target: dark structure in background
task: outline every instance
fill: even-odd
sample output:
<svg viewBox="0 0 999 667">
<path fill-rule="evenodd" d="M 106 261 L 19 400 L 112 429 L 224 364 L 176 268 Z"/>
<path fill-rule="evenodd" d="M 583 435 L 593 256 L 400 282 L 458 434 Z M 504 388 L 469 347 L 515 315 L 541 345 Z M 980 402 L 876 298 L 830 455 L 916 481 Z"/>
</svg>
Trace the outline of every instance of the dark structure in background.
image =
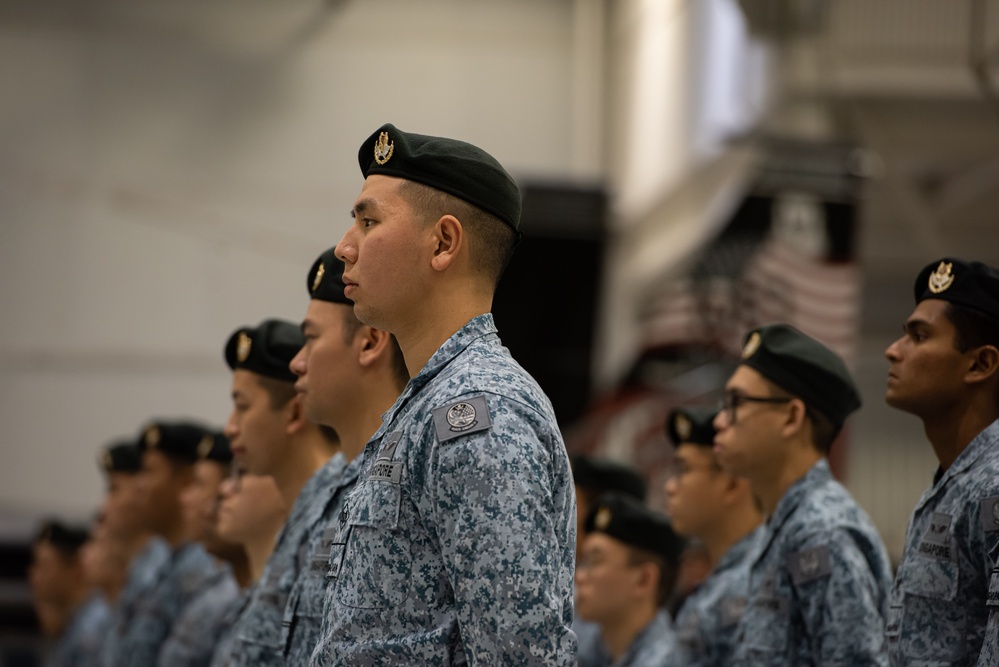
<svg viewBox="0 0 999 667">
<path fill-rule="evenodd" d="M 551 399 L 560 425 L 564 429 L 580 417 L 591 398 L 593 353 L 598 300 L 602 282 L 606 231 L 607 197 L 603 190 L 554 185 L 522 184 L 523 208 L 521 227 L 524 237 L 502 279 L 495 297 L 493 311 L 503 341 L 518 362 L 533 375 Z"/>
</svg>

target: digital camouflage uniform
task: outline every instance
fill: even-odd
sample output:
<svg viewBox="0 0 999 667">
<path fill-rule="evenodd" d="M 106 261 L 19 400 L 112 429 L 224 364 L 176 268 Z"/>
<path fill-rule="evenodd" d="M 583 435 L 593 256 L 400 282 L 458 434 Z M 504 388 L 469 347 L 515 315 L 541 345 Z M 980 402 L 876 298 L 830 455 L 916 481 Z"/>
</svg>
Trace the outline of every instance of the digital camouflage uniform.
<svg viewBox="0 0 999 667">
<path fill-rule="evenodd" d="M 232 654 L 232 650 L 235 639 L 235 633 L 238 628 L 236 623 L 251 598 L 254 584 L 247 588 L 241 589 L 236 597 L 232 599 L 223 613 L 222 629 L 219 633 L 210 664 L 214 667 L 225 667 L 229 665 Z"/>
<path fill-rule="evenodd" d="M 751 566 L 749 602 L 738 626 L 734 665 L 753 667 L 800 665 L 888 665 L 884 631 L 891 571 L 885 548 L 869 518 L 840 484 L 833 479 L 825 459 L 815 464 L 804 477 L 795 482 L 778 503 L 766 526 L 758 554 Z"/>
<path fill-rule="evenodd" d="M 135 665 L 139 667 L 147 667 L 155 663 L 156 655 L 135 655 L 135 646 L 145 644 L 141 636 L 142 629 L 136 622 L 140 607 L 155 596 L 155 591 L 162 577 L 170 566 L 171 553 L 168 544 L 160 538 L 154 536 L 136 556 L 130 566 L 128 577 L 113 611 L 112 623 L 102 650 L 103 658 L 102 663 L 108 667 Z"/>
<path fill-rule="evenodd" d="M 745 610 L 748 595 L 750 566 L 764 536 L 764 530 L 761 525 L 733 545 L 725 553 L 705 580 L 694 589 L 678 612 L 675 624 L 678 644 L 682 649 L 682 657 L 670 660 L 669 665 L 710 666 L 729 666 L 734 650 L 738 623 Z"/>
<path fill-rule="evenodd" d="M 45 663 L 47 667 L 88 667 L 100 665 L 100 651 L 110 627 L 112 618 L 110 609 L 104 598 L 97 594 L 93 594 L 75 611 L 49 659 Z"/>
<path fill-rule="evenodd" d="M 925 667 L 941 665 L 997 665 L 999 661 L 995 650 L 998 627 L 994 624 L 984 652 L 982 648 L 991 606 L 994 617 L 999 596 L 999 575 L 992 575 L 999 560 L 999 422 L 994 422 L 974 439 L 954 462 L 921 497 L 909 522 L 904 550 L 892 591 L 887 633 L 892 666 Z"/>
<path fill-rule="evenodd" d="M 571 629 L 576 512 L 569 462 L 550 403 L 533 379 L 520 368 L 501 344 L 490 313 L 473 319 L 441 346 L 382 419 L 383 425 L 365 448 L 360 476 L 341 513 L 338 536 L 332 547 L 322 636 L 313 657 L 314 665 L 572 665 L 577 645 Z"/>
<path fill-rule="evenodd" d="M 216 645 L 228 622 L 227 613 L 239 595 L 239 589 L 229 567 L 205 560 L 203 576 L 188 578 L 192 581 L 201 580 L 199 586 L 188 596 L 189 601 L 181 610 L 159 652 L 158 664 L 164 667 L 192 667 L 209 665 Z"/>
<path fill-rule="evenodd" d="M 624 654 L 617 661 L 613 660 L 602 641 L 598 642 L 597 650 L 588 663 L 597 667 L 662 667 L 670 663 L 675 657 L 678 647 L 676 635 L 668 614 L 665 610 L 660 610 L 649 624 L 637 634 Z"/>
<path fill-rule="evenodd" d="M 223 664 L 233 667 L 252 667 L 285 664 L 282 623 L 292 587 L 300 567 L 299 559 L 315 519 L 316 507 L 324 507 L 330 488 L 341 474 L 346 462 L 343 454 L 338 453 L 312 475 L 303 487 L 296 499 L 288 519 L 277 540 L 275 548 L 267 563 L 260 579 L 251 591 L 249 601 L 237 620 L 232 638 L 231 653 Z"/>
<path fill-rule="evenodd" d="M 331 547 L 336 535 L 337 527 L 344 500 L 356 481 L 361 466 L 361 457 L 357 457 L 343 468 L 340 474 L 326 489 L 327 499 L 325 503 L 317 502 L 312 509 L 310 534 L 299 555 L 300 566 L 285 611 L 283 623 L 283 638 L 287 665 L 307 665 L 318 641 L 322 625 L 324 602 Z"/>
</svg>

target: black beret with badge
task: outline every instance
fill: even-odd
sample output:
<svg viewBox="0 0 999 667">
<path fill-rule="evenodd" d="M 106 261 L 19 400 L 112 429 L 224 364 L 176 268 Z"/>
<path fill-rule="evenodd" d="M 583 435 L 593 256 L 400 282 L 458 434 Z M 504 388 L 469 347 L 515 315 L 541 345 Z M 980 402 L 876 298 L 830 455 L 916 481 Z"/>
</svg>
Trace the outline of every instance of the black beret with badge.
<svg viewBox="0 0 999 667">
<path fill-rule="evenodd" d="M 599 497 L 585 519 L 585 529 L 588 533 L 601 532 L 629 546 L 646 550 L 663 556 L 668 563 L 676 565 L 685 546 L 685 541 L 674 532 L 666 516 L 647 507 L 641 501 L 622 493 L 610 492 Z"/>
<path fill-rule="evenodd" d="M 347 298 L 344 293 L 344 284 L 342 279 L 345 266 L 343 262 L 335 256 L 335 246 L 321 254 L 314 263 L 308 275 L 307 286 L 311 298 L 334 303 L 353 305 L 353 301 Z"/>
<path fill-rule="evenodd" d="M 712 422 L 718 413 L 717 409 L 680 407 L 672 410 L 667 417 L 665 427 L 666 433 L 675 448 L 683 444 L 692 444 L 709 447 L 713 445 L 716 432 Z"/>
<path fill-rule="evenodd" d="M 575 486 L 585 490 L 595 496 L 612 491 L 623 493 L 641 500 L 645 499 L 647 490 L 645 481 L 637 471 L 626 465 L 612 461 L 578 454 L 571 459 L 571 468 Z"/>
<path fill-rule="evenodd" d="M 230 337 L 225 348 L 225 359 L 230 368 L 247 370 L 270 378 L 293 383 L 297 378 L 288 367 L 305 342 L 300 326 L 287 321 L 271 319 L 262 322 L 256 327 L 240 327 Z"/>
<path fill-rule="evenodd" d="M 515 230 L 519 227 L 521 211 L 521 197 L 519 189 L 513 179 L 494 157 L 472 144 L 452 139 L 403 132 L 390 124 L 385 124 L 371 135 L 360 147 L 358 157 L 360 169 L 365 178 L 371 175 L 383 175 L 401 178 L 420 183 L 453 195 L 494 216 Z"/>
<path fill-rule="evenodd" d="M 852 377 L 843 360 L 829 348 L 787 324 L 771 324 L 754 329 L 747 334 L 743 348 L 741 364 L 750 367 L 781 388 L 804 401 L 807 406 L 820 412 L 840 427 L 848 416 L 861 407 L 860 394 Z"/>
<path fill-rule="evenodd" d="M 200 458 L 200 452 L 209 450 L 214 445 L 214 434 L 206 428 L 190 422 L 177 422 L 155 421 L 146 426 L 140 434 L 137 444 L 143 451 L 158 451 L 174 460 L 192 464 Z"/>
<path fill-rule="evenodd" d="M 77 525 L 69 524 L 54 519 L 43 522 L 38 532 L 35 543 L 49 543 L 59 551 L 69 556 L 74 555 L 89 540 L 89 532 L 86 527 Z"/>
<path fill-rule="evenodd" d="M 214 432 L 209 434 L 199 442 L 198 453 L 198 459 L 202 461 L 211 461 L 228 466 L 234 458 L 229 439 L 221 432 Z"/>
<path fill-rule="evenodd" d="M 992 321 L 999 323 L 999 270 L 979 262 L 966 262 L 959 259 L 945 258 L 927 265 L 917 276 L 914 287 L 915 303 L 928 299 L 940 299 L 980 313 Z"/>
<path fill-rule="evenodd" d="M 130 440 L 113 443 L 105 448 L 99 456 L 99 463 L 102 470 L 106 473 L 117 473 L 134 474 L 139 472 L 142 467 L 142 451 L 135 442 Z"/>
</svg>

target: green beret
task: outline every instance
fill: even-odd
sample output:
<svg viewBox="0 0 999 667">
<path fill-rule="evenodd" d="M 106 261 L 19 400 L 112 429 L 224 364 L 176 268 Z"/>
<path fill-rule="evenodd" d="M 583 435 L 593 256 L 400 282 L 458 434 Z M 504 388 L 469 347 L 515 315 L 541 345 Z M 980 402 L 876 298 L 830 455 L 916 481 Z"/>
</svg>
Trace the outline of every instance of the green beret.
<svg viewBox="0 0 999 667">
<path fill-rule="evenodd" d="M 213 445 L 214 436 L 210 431 L 198 425 L 188 422 L 170 422 L 154 421 L 147 425 L 140 434 L 137 444 L 143 451 L 159 451 L 173 459 L 186 463 L 192 464 L 200 458 L 199 451 L 208 451 Z"/>
<path fill-rule="evenodd" d="M 298 325 L 282 320 L 271 319 L 261 322 L 256 328 L 244 327 L 236 330 L 230 337 L 225 348 L 225 359 L 231 370 L 244 369 L 270 378 L 293 383 L 297 378 L 289 367 L 291 361 L 303 346 L 305 342 L 301 329 Z"/>
<path fill-rule="evenodd" d="M 139 472 L 142 466 L 141 451 L 134 441 L 114 443 L 105 448 L 99 458 L 99 463 L 102 470 L 107 473 L 119 473 L 134 474 Z"/>
<path fill-rule="evenodd" d="M 89 538 L 89 530 L 82 526 L 67 524 L 57 520 L 47 520 L 40 527 L 35 542 L 35 544 L 45 542 L 50 544 L 62 553 L 70 556 L 75 555 L 78 551 Z"/>
<path fill-rule="evenodd" d="M 786 391 L 804 401 L 807 406 L 820 412 L 840 427 L 848 416 L 861 406 L 860 394 L 843 360 L 829 348 L 787 324 L 773 324 L 751 330 L 746 337 L 742 354 L 742 364 L 754 369 L 767 379 Z"/>
<path fill-rule="evenodd" d="M 670 564 L 676 567 L 685 544 L 684 540 L 674 532 L 667 517 L 644 506 L 642 502 L 628 495 L 611 492 L 599 497 L 585 519 L 585 529 L 587 533 L 601 532 L 622 542 L 629 546 L 646 550 L 662 556 Z"/>
<path fill-rule="evenodd" d="M 229 439 L 221 432 L 208 433 L 209 437 L 203 438 L 199 444 L 198 455 L 198 459 L 204 461 L 213 461 L 225 465 L 230 464 L 234 458 L 231 448 Z"/>
<path fill-rule="evenodd" d="M 420 183 L 455 196 L 496 217 L 515 230 L 519 227 L 521 211 L 521 195 L 516 183 L 496 159 L 481 149 L 468 143 L 451 139 L 402 132 L 390 124 L 386 124 L 373 133 L 360 147 L 358 157 L 360 169 L 365 178 L 375 174 L 397 177 Z"/>
<path fill-rule="evenodd" d="M 316 259 L 307 277 L 307 286 L 311 298 L 336 303 L 351 305 L 354 303 L 344 295 L 344 284 L 342 278 L 345 264 L 335 256 L 335 247 L 326 251 Z"/>
<path fill-rule="evenodd" d="M 914 291 L 916 304 L 926 299 L 940 299 L 975 311 L 985 316 L 994 322 L 999 322 L 999 270 L 979 262 L 966 262 L 960 259 L 946 258 L 930 263 L 920 272 L 915 282 Z"/>
<path fill-rule="evenodd" d="M 666 433 L 675 448 L 682 444 L 692 444 L 712 447 L 716 432 L 712 422 L 718 413 L 717 409 L 695 408 L 676 408 L 669 413 L 665 425 Z"/>
<path fill-rule="evenodd" d="M 571 468 L 575 485 L 590 492 L 594 496 L 598 496 L 606 492 L 615 491 L 629 495 L 640 500 L 645 500 L 647 490 L 645 481 L 632 467 L 604 459 L 600 459 L 582 455 L 577 455 L 571 459 Z"/>
</svg>

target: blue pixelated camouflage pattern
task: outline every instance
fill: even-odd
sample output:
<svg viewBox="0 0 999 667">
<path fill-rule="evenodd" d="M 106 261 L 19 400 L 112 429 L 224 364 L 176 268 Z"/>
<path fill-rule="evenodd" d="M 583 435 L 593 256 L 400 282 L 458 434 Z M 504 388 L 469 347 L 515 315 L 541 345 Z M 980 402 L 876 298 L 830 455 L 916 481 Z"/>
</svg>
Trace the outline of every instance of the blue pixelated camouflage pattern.
<svg viewBox="0 0 999 667">
<path fill-rule="evenodd" d="M 576 615 L 573 621 L 572 628 L 577 638 L 577 667 L 600 667 L 606 659 L 606 655 L 603 649 L 599 625 L 585 620 Z"/>
<path fill-rule="evenodd" d="M 340 475 L 346 463 L 344 454 L 338 453 L 316 471 L 305 484 L 296 499 L 288 519 L 277 540 L 275 548 L 266 565 L 260 580 L 252 589 L 247 603 L 236 622 L 232 637 L 231 651 L 226 664 L 236 667 L 262 667 L 285 664 L 282 622 L 293 585 L 300 567 L 299 560 L 307 544 L 310 531 L 316 520 L 317 508 L 321 511 L 330 487 Z"/>
<path fill-rule="evenodd" d="M 66 628 L 46 662 L 46 667 L 96 667 L 101 664 L 101 649 L 111 625 L 112 619 L 111 608 L 100 594 L 93 594 L 74 612 Z"/>
<path fill-rule="evenodd" d="M 108 667 L 141 664 L 145 667 L 155 663 L 155 653 L 150 656 L 142 656 L 148 661 L 144 663 L 133 662 L 129 653 L 131 647 L 135 640 L 134 634 L 138 631 L 134 622 L 140 606 L 147 599 L 153 596 L 160 580 L 170 565 L 171 553 L 169 546 L 160 538 L 154 536 L 136 556 L 130 565 L 126 582 L 112 612 L 112 622 L 102 649 L 102 664 Z"/>
<path fill-rule="evenodd" d="M 892 590 L 887 632 L 892 666 L 925 667 L 941 665 L 996 665 L 995 635 L 999 630 L 998 621 L 985 642 L 991 602 L 994 611 L 999 584 L 992 575 L 999 559 L 999 424 L 998 420 L 980 433 L 922 496 L 909 520 L 905 547 Z"/>
<path fill-rule="evenodd" d="M 285 611 L 283 625 L 286 661 L 288 665 L 307 665 L 318 642 L 322 626 L 324 602 L 331 547 L 338 531 L 339 518 L 346 497 L 356 482 L 361 466 L 361 457 L 357 457 L 340 470 L 340 474 L 330 481 L 327 487 L 327 500 L 323 503 L 316 502 L 308 539 L 299 555 L 300 566 Z"/>
<path fill-rule="evenodd" d="M 987 604 L 989 612 L 982 649 L 976 667 L 999 667 L 999 564 L 992 570 L 987 596 Z"/>
<path fill-rule="evenodd" d="M 749 601 L 737 629 L 737 644 L 732 664 L 749 667 L 800 665 L 888 665 L 884 628 L 892 573 L 885 548 L 870 519 L 837 481 L 833 480 L 827 463 L 823 458 L 789 488 L 768 520 L 758 554 L 751 565 Z"/>
<path fill-rule="evenodd" d="M 510 356 L 499 340 L 491 314 L 475 317 L 440 347 L 383 418 L 382 426 L 366 447 L 357 485 L 347 498 L 332 548 L 321 638 L 311 661 L 315 665 L 572 665 L 577 642 L 571 628 L 576 516 L 574 490 L 568 459 L 550 403 L 537 384 Z"/>
<path fill-rule="evenodd" d="M 623 655 L 614 660 L 603 641 L 599 640 L 595 649 L 587 658 L 587 664 L 596 667 L 663 667 L 675 658 L 678 647 L 676 634 L 668 613 L 661 609 L 652 620 L 636 635 Z M 580 667 L 584 664 L 582 659 L 579 663 Z"/>
<path fill-rule="evenodd" d="M 199 587 L 189 596 L 189 600 L 180 611 L 160 649 L 158 663 L 162 667 L 208 667 L 220 636 L 231 621 L 227 616 L 230 609 L 239 595 L 239 589 L 229 567 L 209 562 L 205 564 L 205 572 Z"/>
<path fill-rule="evenodd" d="M 678 612 L 675 624 L 678 648 L 668 664 L 672 666 L 721 667 L 729 665 L 735 648 L 738 625 L 747 605 L 750 567 L 762 542 L 765 532 L 763 526 L 759 526 L 730 547 L 705 579 L 689 595 Z"/>
<path fill-rule="evenodd" d="M 237 628 L 236 623 L 250 600 L 254 585 L 240 590 L 238 594 L 229 604 L 227 608 L 223 613 L 222 630 L 219 634 L 210 665 L 214 667 L 226 667 L 232 663 L 232 649 Z"/>
</svg>

